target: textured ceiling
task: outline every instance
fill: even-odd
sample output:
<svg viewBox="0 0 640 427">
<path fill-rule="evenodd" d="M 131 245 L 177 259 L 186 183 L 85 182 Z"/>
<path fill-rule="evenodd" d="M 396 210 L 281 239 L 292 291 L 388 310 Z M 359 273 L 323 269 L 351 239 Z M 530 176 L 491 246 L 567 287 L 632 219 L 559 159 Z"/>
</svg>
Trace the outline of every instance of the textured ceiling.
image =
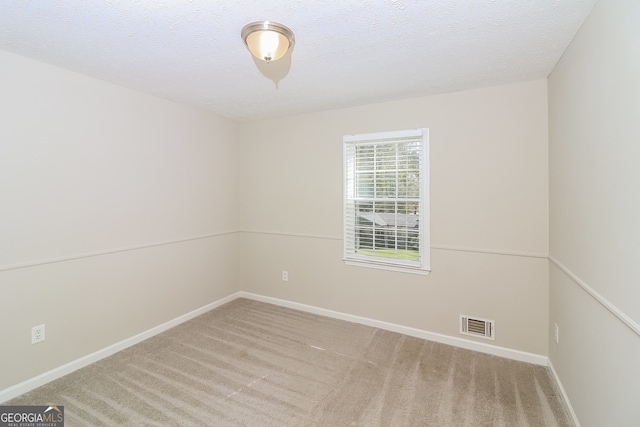
<svg viewBox="0 0 640 427">
<path fill-rule="evenodd" d="M 1 0 L 0 5 L 0 49 L 12 52 L 128 87 L 201 108 L 232 119 L 251 120 L 542 78 L 549 74 L 597 0 L 242 0 Z M 273 20 L 284 24 L 295 32 L 296 44 L 291 54 L 279 61 L 266 64 L 252 59 L 239 36 L 244 24 L 257 20 Z"/>
</svg>

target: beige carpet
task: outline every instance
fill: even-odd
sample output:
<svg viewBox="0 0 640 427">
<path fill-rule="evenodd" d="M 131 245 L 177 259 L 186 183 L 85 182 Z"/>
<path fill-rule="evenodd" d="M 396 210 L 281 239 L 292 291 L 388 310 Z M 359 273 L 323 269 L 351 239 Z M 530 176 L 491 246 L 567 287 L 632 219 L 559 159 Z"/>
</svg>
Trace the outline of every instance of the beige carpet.
<svg viewBox="0 0 640 427">
<path fill-rule="evenodd" d="M 244 299 L 238 299 L 146 341 L 17 398 L 4 404 L 47 405 L 65 405 L 66 426 L 451 426 L 572 426 L 556 386 L 547 368 L 495 357 L 365 326 Z"/>
</svg>

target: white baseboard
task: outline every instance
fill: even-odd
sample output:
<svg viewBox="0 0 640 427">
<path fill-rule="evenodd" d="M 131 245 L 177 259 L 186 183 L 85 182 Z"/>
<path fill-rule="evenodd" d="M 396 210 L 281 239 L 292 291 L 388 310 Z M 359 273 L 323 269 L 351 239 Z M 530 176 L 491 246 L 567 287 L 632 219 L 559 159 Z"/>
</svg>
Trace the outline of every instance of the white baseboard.
<svg viewBox="0 0 640 427">
<path fill-rule="evenodd" d="M 479 352 L 544 366 L 548 366 L 548 357 L 540 355 L 478 342 L 436 333 L 405 326 L 353 315 L 334 311 L 308 305 L 241 291 L 240 297 L 268 303 L 311 313 L 342 320 L 374 327 L 411 336 Z"/>
<path fill-rule="evenodd" d="M 334 311 L 313 306 L 241 291 L 239 291 L 139 334 L 77 359 L 18 384 L 0 391 L 0 404 L 27 392 L 118 352 L 229 302 L 241 297 L 290 308 L 315 314 L 365 325 L 458 347 L 511 359 L 545 366 L 549 365 L 549 359 L 544 356 L 473 341 L 377 320 Z M 560 386 L 564 397 L 570 407 L 564 389 Z"/>
<path fill-rule="evenodd" d="M 211 310 L 240 297 L 240 292 L 235 293 L 199 308 L 148 330 L 90 354 L 77 359 L 18 384 L 0 391 L 0 404 L 14 398 L 54 380 L 118 352 L 156 335 Z"/>
<path fill-rule="evenodd" d="M 571 404 L 567 394 L 553 365 L 550 359 L 548 365 L 558 387 L 561 393 L 575 427 L 582 427 L 573 408 Z"/>
</svg>

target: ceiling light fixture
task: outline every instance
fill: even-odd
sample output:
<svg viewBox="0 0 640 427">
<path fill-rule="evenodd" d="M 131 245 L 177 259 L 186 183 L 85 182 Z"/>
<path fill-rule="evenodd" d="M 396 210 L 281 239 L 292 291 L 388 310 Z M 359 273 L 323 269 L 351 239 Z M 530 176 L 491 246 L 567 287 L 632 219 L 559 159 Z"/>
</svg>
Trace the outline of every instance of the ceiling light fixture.
<svg viewBox="0 0 640 427">
<path fill-rule="evenodd" d="M 287 51 L 294 45 L 295 40 L 293 32 L 287 27 L 281 24 L 270 21 L 260 21 L 248 24 L 241 30 L 241 36 L 246 46 L 253 56 L 266 62 L 275 61 L 283 57 Z"/>
</svg>

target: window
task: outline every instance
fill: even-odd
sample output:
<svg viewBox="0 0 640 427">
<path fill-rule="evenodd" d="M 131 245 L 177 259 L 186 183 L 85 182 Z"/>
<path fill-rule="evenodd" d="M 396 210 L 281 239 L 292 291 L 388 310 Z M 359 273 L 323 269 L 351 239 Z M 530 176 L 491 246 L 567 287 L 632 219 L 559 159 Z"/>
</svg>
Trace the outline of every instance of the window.
<svg viewBox="0 0 640 427">
<path fill-rule="evenodd" d="M 344 260 L 349 264 L 426 274 L 430 268 L 429 260 L 428 129 L 413 130 L 344 136 Z"/>
</svg>

